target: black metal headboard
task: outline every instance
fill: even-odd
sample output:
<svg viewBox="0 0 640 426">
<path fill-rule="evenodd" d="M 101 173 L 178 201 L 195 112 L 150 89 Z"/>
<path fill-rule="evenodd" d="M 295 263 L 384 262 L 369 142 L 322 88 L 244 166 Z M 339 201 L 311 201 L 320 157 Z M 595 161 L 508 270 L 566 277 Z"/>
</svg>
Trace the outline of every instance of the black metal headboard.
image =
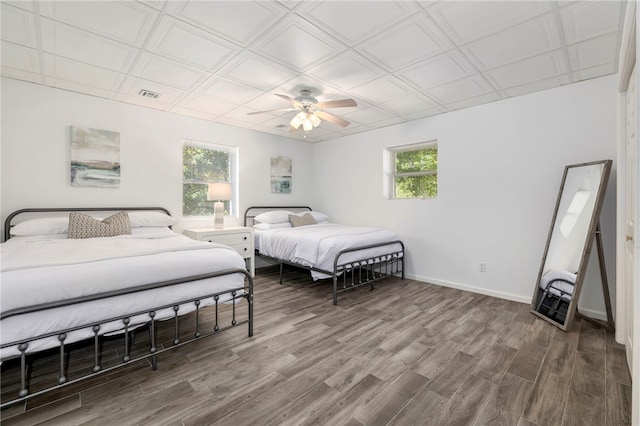
<svg viewBox="0 0 640 426">
<path fill-rule="evenodd" d="M 287 210 L 295 212 L 300 211 L 312 211 L 312 208 L 308 206 L 251 206 L 246 209 L 244 215 L 244 226 L 252 226 L 254 223 L 254 218 L 261 213 L 273 210 Z"/>
<path fill-rule="evenodd" d="M 10 237 L 10 232 L 13 219 L 20 215 L 26 214 L 51 213 L 87 212 L 108 212 L 131 211 L 162 211 L 171 217 L 171 213 L 166 209 L 162 207 L 94 207 L 78 208 L 72 207 L 74 208 L 28 208 L 15 211 L 8 215 L 4 224 L 4 237 L 3 241 L 7 241 Z"/>
</svg>

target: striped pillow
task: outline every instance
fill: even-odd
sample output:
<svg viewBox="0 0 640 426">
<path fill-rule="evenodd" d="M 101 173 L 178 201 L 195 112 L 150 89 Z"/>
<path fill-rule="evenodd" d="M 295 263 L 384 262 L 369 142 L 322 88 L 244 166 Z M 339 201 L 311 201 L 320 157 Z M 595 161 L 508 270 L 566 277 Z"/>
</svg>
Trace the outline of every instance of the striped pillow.
<svg viewBox="0 0 640 426">
<path fill-rule="evenodd" d="M 307 213 L 305 213 L 305 214 L 301 216 L 294 214 L 290 214 L 289 216 L 289 220 L 292 226 L 295 227 L 303 226 L 308 225 L 312 225 L 317 224 L 316 220 L 314 218 L 311 214 Z"/>
<path fill-rule="evenodd" d="M 130 221 L 127 212 L 120 212 L 104 219 L 100 220 L 84 214 L 76 212 L 71 212 L 69 218 L 69 222 L 68 239 L 78 239 L 102 237 L 109 237 L 127 234 L 131 234 Z"/>
</svg>

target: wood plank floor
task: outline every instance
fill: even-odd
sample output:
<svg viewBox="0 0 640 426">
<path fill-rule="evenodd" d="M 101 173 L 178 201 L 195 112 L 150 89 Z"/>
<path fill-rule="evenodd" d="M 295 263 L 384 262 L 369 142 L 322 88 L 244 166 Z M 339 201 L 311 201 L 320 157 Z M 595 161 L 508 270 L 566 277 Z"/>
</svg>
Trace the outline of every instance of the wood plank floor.
<svg viewBox="0 0 640 426">
<path fill-rule="evenodd" d="M 623 346 L 616 344 L 611 334 L 582 320 L 567 334 L 529 313 L 528 305 L 409 280 L 389 279 L 377 285 L 375 290 L 358 289 L 342 294 L 336 307 L 330 301 L 330 282 L 312 283 L 305 272 L 287 268 L 284 285 L 279 285 L 276 269 L 259 270 L 255 282 L 255 336 L 249 339 L 243 326 L 161 355 L 155 373 L 142 361 L 114 373 L 39 397 L 17 406 L 9 407 L 1 412 L 3 425 L 73 424 L 234 425 L 531 425 L 601 425 L 614 426 L 630 424 L 631 384 Z"/>
</svg>

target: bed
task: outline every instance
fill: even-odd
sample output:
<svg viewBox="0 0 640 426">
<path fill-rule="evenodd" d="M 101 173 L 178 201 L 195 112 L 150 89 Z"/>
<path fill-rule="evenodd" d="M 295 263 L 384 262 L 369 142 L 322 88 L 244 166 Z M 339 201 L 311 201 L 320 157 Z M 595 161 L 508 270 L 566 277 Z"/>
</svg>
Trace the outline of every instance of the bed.
<svg viewBox="0 0 640 426">
<path fill-rule="evenodd" d="M 568 307 L 571 301 L 577 277 L 576 273 L 564 270 L 549 270 L 543 274 L 539 284 L 541 290 L 538 295 L 538 299 L 536 303 L 536 311 L 542 313 L 546 316 L 564 323 Z"/>
<path fill-rule="evenodd" d="M 333 280 L 333 304 L 337 305 L 339 293 L 362 286 L 368 286 L 372 289 L 375 282 L 391 275 L 400 275 L 404 280 L 404 260 L 405 248 L 403 243 L 394 232 L 382 228 L 345 226 L 329 222 L 327 216 L 306 206 L 251 206 L 244 212 L 244 226 L 253 226 L 255 233 L 255 245 L 257 254 L 276 260 L 280 266 L 280 283 L 282 283 L 283 265 L 286 264 L 308 269 L 314 280 L 328 278 Z"/>
<path fill-rule="evenodd" d="M 87 208 L 23 209 L 9 215 L 4 223 L 5 242 L 0 246 L 1 266 L 0 360 L 4 363 L 15 363 L 20 370 L 20 383 L 15 395 L 9 398 L 3 390 L 2 408 L 66 385 L 148 358 L 153 369 L 157 369 L 157 356 L 163 352 L 246 323 L 249 337 L 253 335 L 253 282 L 242 257 L 228 246 L 193 240 L 170 229 L 173 219 L 165 208 L 135 208 Z M 31 356 L 49 350 L 59 351 L 59 374 L 53 384 L 32 391 L 29 386 Z M 68 352 L 74 343 L 89 340 L 93 346 L 93 363 L 81 374 L 69 377 Z M 83 222 L 70 222 L 73 215 L 112 232 L 116 216 L 130 227 L 121 235 L 71 238 L 73 232 L 86 233 Z M 102 365 L 101 347 L 106 338 L 121 341 L 121 360 L 113 365 Z M 148 334 L 148 349 L 132 353 L 132 340 L 142 329 Z M 173 334 L 170 344 L 160 344 L 156 337 L 159 324 L 172 326 Z M 187 317 L 192 322 L 188 336 L 181 330 Z M 202 319 L 206 312 L 211 321 L 205 323 Z"/>
</svg>

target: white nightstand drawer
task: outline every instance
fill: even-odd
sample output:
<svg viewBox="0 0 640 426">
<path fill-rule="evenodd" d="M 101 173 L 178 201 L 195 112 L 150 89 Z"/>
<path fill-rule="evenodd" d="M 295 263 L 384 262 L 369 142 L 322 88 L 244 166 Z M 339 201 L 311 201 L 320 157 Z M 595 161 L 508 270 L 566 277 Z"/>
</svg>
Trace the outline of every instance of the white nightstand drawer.
<svg viewBox="0 0 640 426">
<path fill-rule="evenodd" d="M 207 241 L 222 244 L 228 245 L 245 244 L 249 244 L 251 237 L 251 233 L 247 232 L 241 233 L 228 234 L 216 235 L 207 235 L 203 237 L 203 241 Z"/>
<path fill-rule="evenodd" d="M 204 228 L 186 229 L 182 232 L 187 236 L 196 240 L 204 241 L 226 245 L 232 248 L 245 259 L 249 270 L 253 277 L 255 273 L 254 235 L 253 228 L 241 227 L 230 227 L 221 229 L 215 228 Z"/>
</svg>

